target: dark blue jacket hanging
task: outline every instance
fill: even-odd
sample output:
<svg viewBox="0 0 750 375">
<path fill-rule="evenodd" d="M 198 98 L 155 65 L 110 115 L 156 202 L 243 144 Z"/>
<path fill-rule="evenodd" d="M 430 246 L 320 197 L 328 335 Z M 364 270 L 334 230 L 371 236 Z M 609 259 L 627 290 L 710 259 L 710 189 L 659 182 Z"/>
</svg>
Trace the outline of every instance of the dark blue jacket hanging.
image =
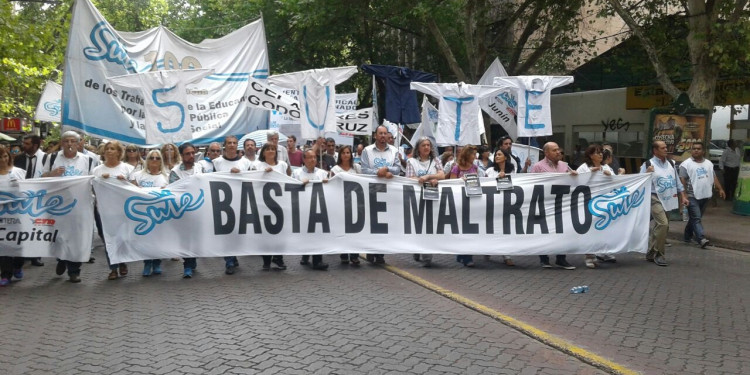
<svg viewBox="0 0 750 375">
<path fill-rule="evenodd" d="M 421 122 L 421 116 L 419 106 L 417 102 L 416 91 L 410 89 L 410 82 L 436 82 L 437 75 L 402 67 L 383 65 L 362 65 L 362 70 L 377 77 L 385 80 L 385 119 L 393 123 L 400 124 L 409 124 Z"/>
</svg>

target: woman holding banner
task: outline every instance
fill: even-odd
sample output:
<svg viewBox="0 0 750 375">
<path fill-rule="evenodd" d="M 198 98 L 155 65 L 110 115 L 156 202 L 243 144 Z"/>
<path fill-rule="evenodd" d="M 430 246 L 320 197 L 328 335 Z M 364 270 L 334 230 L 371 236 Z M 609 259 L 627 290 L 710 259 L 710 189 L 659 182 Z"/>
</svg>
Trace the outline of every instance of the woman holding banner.
<svg viewBox="0 0 750 375">
<path fill-rule="evenodd" d="M 146 156 L 146 168 L 132 174 L 130 182 L 141 188 L 165 188 L 168 184 L 168 171 L 163 162 L 162 156 L 159 150 L 150 150 Z M 144 261 L 144 268 L 141 276 L 147 277 L 153 274 L 158 275 L 162 274 L 161 259 L 149 259 Z"/>
<path fill-rule="evenodd" d="M 104 163 L 96 167 L 92 172 L 95 177 L 104 179 L 115 178 L 126 183 L 129 177 L 132 173 L 133 167 L 127 163 L 121 162 L 124 152 L 124 148 L 119 141 L 111 141 L 105 145 L 104 152 Z M 95 218 L 97 230 L 100 237 L 105 244 L 105 254 L 107 258 L 110 270 L 111 271 L 108 277 L 109 280 L 114 280 L 118 278 L 118 269 L 119 271 L 119 276 L 127 276 L 128 270 L 126 263 L 115 264 L 111 264 L 109 260 L 109 256 L 106 250 L 106 242 L 104 241 L 101 220 L 97 210 L 95 208 Z"/>
<path fill-rule="evenodd" d="M 449 175 L 449 179 L 464 179 L 467 174 L 475 174 L 479 177 L 485 177 L 485 173 L 475 164 L 476 154 L 477 150 L 475 146 L 471 145 L 467 145 L 462 148 L 459 154 L 455 164 L 452 168 Z M 468 267 L 474 267 L 473 256 L 471 255 L 457 255 L 457 261 Z"/>
<path fill-rule="evenodd" d="M 176 145 L 171 143 L 163 145 L 160 151 L 163 158 L 163 162 L 167 169 L 167 170 L 171 170 L 173 168 L 181 162 L 180 155 L 178 149 Z"/>
<path fill-rule="evenodd" d="M 445 174 L 443 170 L 443 166 L 436 154 L 431 140 L 427 137 L 421 137 L 416 143 L 416 153 L 415 157 L 407 159 L 405 177 L 417 180 L 421 186 L 427 184 L 437 187 L 438 181 L 445 178 Z M 420 255 L 424 267 L 431 267 L 432 258 L 432 254 L 413 254 L 414 261 L 420 261 Z"/>
<path fill-rule="evenodd" d="M 344 173 L 357 174 L 361 174 L 361 168 L 359 164 L 354 163 L 354 160 L 351 146 L 343 145 L 338 152 L 337 164 L 330 171 L 331 176 Z M 350 262 L 354 265 L 360 265 L 359 254 L 357 253 L 351 253 L 349 254 L 340 254 L 340 259 L 342 264 L 347 264 Z"/>
<path fill-rule="evenodd" d="M 0 144 L 0 185 L 3 185 L 22 180 L 24 180 L 26 174 L 25 170 L 14 166 L 12 160 L 12 156 L 8 148 Z M 18 279 L 24 278 L 22 268 L 24 261 L 23 257 L 0 256 L 0 286 L 6 286 L 10 284 L 12 276 Z"/>
<path fill-rule="evenodd" d="M 604 163 L 604 155 L 602 146 L 598 144 L 592 144 L 587 147 L 584 153 L 584 162 L 576 170 L 580 176 L 584 173 L 600 173 L 607 176 L 611 176 L 615 174 L 611 167 Z M 596 256 L 593 254 L 585 254 L 585 264 L 587 268 L 597 268 Z M 598 257 L 608 262 L 614 262 L 616 261 L 614 256 L 606 255 L 602 255 Z"/>
<path fill-rule="evenodd" d="M 124 162 L 134 167 L 133 172 L 137 172 L 143 170 L 145 166 L 143 158 L 142 158 L 137 146 L 133 145 L 128 145 L 125 149 L 125 154 L 123 158 Z"/>
<path fill-rule="evenodd" d="M 493 161 L 485 171 L 486 177 L 497 178 L 503 178 L 507 175 L 515 174 L 516 170 L 511 161 L 511 157 L 507 151 L 503 148 L 496 150 L 493 159 Z M 510 256 L 503 255 L 504 264 L 508 266 L 515 266 Z M 489 260 L 490 255 L 485 256 L 485 260 Z"/>
<path fill-rule="evenodd" d="M 287 175 L 289 168 L 286 162 L 278 160 L 277 145 L 270 143 L 265 143 L 262 147 L 257 161 L 251 166 L 251 170 L 255 170 L 269 172 L 276 172 Z M 263 263 L 262 269 L 266 271 L 271 269 L 271 263 L 275 264 L 277 269 L 284 270 L 287 268 L 283 260 L 283 255 L 262 255 Z"/>
</svg>

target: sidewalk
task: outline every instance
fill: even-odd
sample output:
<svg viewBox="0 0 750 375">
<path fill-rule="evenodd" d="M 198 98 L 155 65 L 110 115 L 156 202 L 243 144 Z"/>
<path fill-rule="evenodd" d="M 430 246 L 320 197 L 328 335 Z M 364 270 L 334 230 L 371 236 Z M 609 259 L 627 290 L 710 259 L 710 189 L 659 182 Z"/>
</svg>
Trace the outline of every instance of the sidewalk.
<svg viewBox="0 0 750 375">
<path fill-rule="evenodd" d="M 710 200 L 702 220 L 706 236 L 710 241 L 711 245 L 731 249 L 750 252 L 750 216 L 744 216 L 733 214 L 732 211 L 733 202 L 729 201 L 725 201 L 717 198 L 716 202 Z M 682 241 L 686 222 L 678 221 L 670 221 L 668 238 Z"/>
</svg>

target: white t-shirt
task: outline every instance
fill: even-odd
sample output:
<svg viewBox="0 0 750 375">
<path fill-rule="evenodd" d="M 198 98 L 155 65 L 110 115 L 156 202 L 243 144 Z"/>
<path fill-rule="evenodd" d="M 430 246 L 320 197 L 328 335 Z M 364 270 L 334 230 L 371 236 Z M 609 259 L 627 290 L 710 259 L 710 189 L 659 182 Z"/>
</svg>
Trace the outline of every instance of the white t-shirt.
<svg viewBox="0 0 750 375">
<path fill-rule="evenodd" d="M 361 158 L 362 173 L 373 175 L 377 174 L 377 170 L 382 167 L 387 167 L 392 174 L 397 175 L 399 174 L 401 169 L 397 157 L 398 149 L 392 145 L 386 144 L 385 150 L 381 150 L 376 147 L 375 143 L 364 148 Z"/>
<path fill-rule="evenodd" d="M 579 173 L 590 173 L 591 171 L 590 167 L 585 163 L 583 163 L 575 170 Z M 602 174 L 606 171 L 608 171 L 611 175 L 615 175 L 614 171 L 612 169 L 609 165 L 603 164 L 602 163 L 601 168 L 601 169 L 597 172 Z"/>
<path fill-rule="evenodd" d="M 185 170 L 182 163 L 181 163 L 172 168 L 170 172 L 169 181 L 170 183 L 196 174 L 200 174 L 204 173 L 202 165 L 195 163 L 192 169 L 188 170 Z"/>
<path fill-rule="evenodd" d="M 431 158 L 425 161 L 423 161 L 418 158 L 408 158 L 407 161 L 407 171 L 413 170 L 416 176 L 409 176 L 407 172 L 407 177 L 421 177 L 427 175 L 437 174 L 439 169 L 442 170 L 442 166 L 438 158 Z"/>
<path fill-rule="evenodd" d="M 506 89 L 492 86 L 472 85 L 461 83 L 431 83 L 411 82 L 410 86 L 412 90 L 417 90 L 435 97 L 439 99 L 438 127 L 435 136 L 437 145 L 473 145 L 480 144 L 479 116 L 476 114 L 480 113 L 479 99 L 494 96 Z"/>
<path fill-rule="evenodd" d="M 652 188 L 652 193 L 657 195 L 665 211 L 670 211 L 678 208 L 679 204 L 677 199 L 678 193 L 683 191 L 683 187 L 680 181 L 677 177 L 677 173 L 674 167 L 669 160 L 662 161 L 656 157 L 652 157 L 649 162 L 654 169 L 651 180 Z M 640 173 L 646 173 L 647 167 L 645 162 L 641 167 Z"/>
<path fill-rule="evenodd" d="M 255 160 L 257 161 L 251 166 L 251 170 L 265 171 L 267 168 L 271 168 L 272 170 L 282 174 L 286 175 L 288 166 L 286 162 L 280 161 L 274 166 L 268 164 L 259 160 Z"/>
<path fill-rule="evenodd" d="M 4 175 L 0 175 L 0 181 L 13 181 L 13 180 L 17 181 L 24 180 L 25 178 L 26 171 L 23 169 L 16 167 L 12 167 L 8 172 L 8 173 Z"/>
<path fill-rule="evenodd" d="M 493 167 L 485 170 L 485 173 L 486 177 L 495 178 L 497 178 L 499 174 L 499 171 L 494 167 Z M 506 176 L 515 174 L 515 168 L 514 171 L 507 173 L 505 173 Z"/>
<path fill-rule="evenodd" d="M 692 157 L 680 163 L 679 172 L 680 177 L 685 178 L 688 184 L 685 188 L 688 196 L 692 196 L 696 199 L 702 199 L 711 198 L 713 194 L 713 185 L 714 181 L 713 166 L 712 162 L 704 158 L 702 162 L 696 162 Z"/>
<path fill-rule="evenodd" d="M 503 89 L 513 89 L 517 98 L 517 114 L 518 136 L 525 137 L 547 136 L 553 134 L 551 116 L 550 100 L 552 89 L 572 83 L 574 79 L 572 76 L 513 76 L 511 77 L 494 77 L 493 84 Z"/>
<path fill-rule="evenodd" d="M 328 172 L 324 170 L 320 169 L 316 167 L 312 173 L 308 172 L 305 166 L 294 170 L 292 174 L 292 178 L 301 181 L 307 180 L 310 181 L 320 181 L 328 179 Z"/>
<path fill-rule="evenodd" d="M 252 162 L 245 157 L 241 157 L 236 160 L 228 160 L 222 156 L 213 160 L 214 168 L 216 172 L 222 172 L 229 171 L 233 168 L 237 168 L 241 171 L 246 171 L 250 170 Z"/>
<path fill-rule="evenodd" d="M 362 173 L 361 168 L 359 164 L 352 163 L 352 167 L 347 171 L 342 168 L 338 165 L 332 167 L 330 172 L 334 175 L 342 174 L 343 173 L 356 174 L 360 174 Z"/>
<path fill-rule="evenodd" d="M 65 171 L 62 176 L 68 177 L 69 176 L 84 176 L 91 175 L 92 169 L 97 166 L 95 162 L 90 162 L 91 159 L 87 156 L 79 152 L 72 158 L 65 157 L 63 152 L 60 150 L 51 167 L 46 166 L 51 162 L 52 154 L 48 156 L 45 164 L 42 169 L 45 173 L 60 167 L 64 167 Z"/>
<path fill-rule="evenodd" d="M 120 175 L 124 176 L 126 180 L 129 180 L 132 173 L 134 169 L 134 167 L 128 163 L 120 162 L 117 166 L 113 167 L 109 167 L 104 164 L 97 166 L 93 171 L 93 175 L 101 179 L 104 174 L 109 174 L 109 178 L 116 179 Z"/>
<path fill-rule="evenodd" d="M 133 173 L 131 180 L 136 182 L 137 186 L 146 188 L 155 187 L 160 188 L 164 187 L 169 184 L 168 177 L 161 173 L 154 175 L 145 170 L 141 170 Z"/>
<path fill-rule="evenodd" d="M 336 132 L 335 95 L 336 97 L 335 85 L 348 79 L 357 72 L 357 66 L 347 66 L 347 67 L 316 69 L 295 72 L 272 76 L 267 79 L 269 83 L 279 86 L 298 90 L 300 107 L 301 139 L 314 139 L 325 131 Z"/>
</svg>

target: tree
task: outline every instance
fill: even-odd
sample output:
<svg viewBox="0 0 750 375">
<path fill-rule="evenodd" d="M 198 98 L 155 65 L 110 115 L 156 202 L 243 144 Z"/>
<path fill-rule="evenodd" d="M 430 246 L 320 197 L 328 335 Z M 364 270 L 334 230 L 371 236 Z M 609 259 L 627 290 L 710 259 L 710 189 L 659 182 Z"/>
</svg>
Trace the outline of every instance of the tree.
<svg viewBox="0 0 750 375">
<path fill-rule="evenodd" d="M 687 93 L 691 101 L 697 108 L 713 109 L 716 91 L 716 84 L 721 72 L 742 74 L 750 55 L 746 45 L 750 44 L 750 8 L 747 0 L 673 0 L 651 1 L 625 0 L 606 0 L 607 7 L 602 15 L 608 17 L 615 13 L 621 17 L 641 43 L 655 71 L 657 79 L 665 91 L 675 98 L 681 93 L 670 74 L 670 64 L 674 61 L 666 61 L 663 57 L 666 51 L 670 51 L 673 41 L 661 39 L 654 33 L 647 32 L 650 27 L 657 25 L 669 15 L 683 18 L 688 29 L 684 36 L 690 63 L 690 75 L 692 79 Z"/>
</svg>

